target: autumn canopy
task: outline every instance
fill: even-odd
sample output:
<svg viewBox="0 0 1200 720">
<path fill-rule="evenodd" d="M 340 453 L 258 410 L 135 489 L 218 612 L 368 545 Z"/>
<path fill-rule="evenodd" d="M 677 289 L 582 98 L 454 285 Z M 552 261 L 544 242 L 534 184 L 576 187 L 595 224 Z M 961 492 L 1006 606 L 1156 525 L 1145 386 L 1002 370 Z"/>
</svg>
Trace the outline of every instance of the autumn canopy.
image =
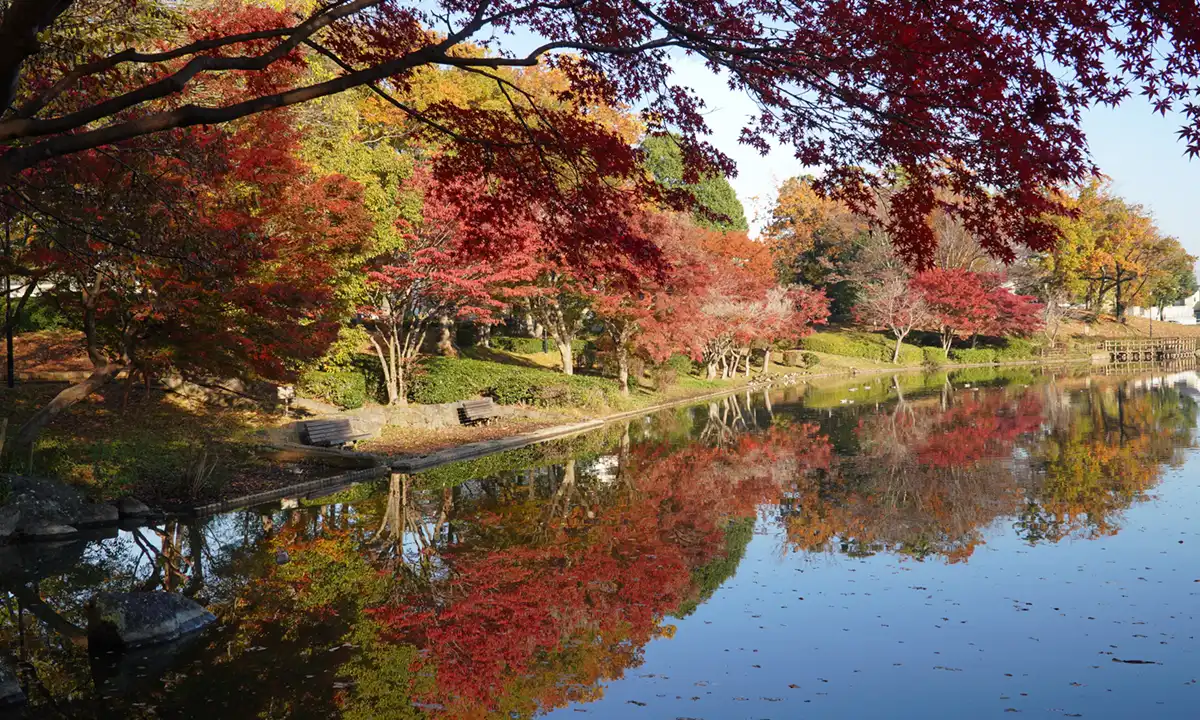
<svg viewBox="0 0 1200 720">
<path fill-rule="evenodd" d="M 890 219 L 904 257 L 927 259 L 935 240 L 924 218 L 942 203 L 1003 258 L 1020 245 L 1046 249 L 1056 233 L 1039 218 L 1058 204 L 1045 189 L 1082 179 L 1093 171 L 1079 123 L 1081 109 L 1142 93 L 1160 110 L 1182 109 L 1190 123 L 1179 131 L 1191 154 L 1200 153 L 1200 27 L 1193 3 L 1146 0 L 1074 0 L 1056 3 L 1014 3 L 995 0 L 780 2 L 773 0 L 582 0 L 575 2 L 455 0 L 421 3 L 392 0 L 352 0 L 232 13 L 233 4 L 219 1 L 181 21 L 148 0 L 126 2 L 11 0 L 0 24 L 0 76 L 6 113 L 0 123 L 0 175 L 16 185 L 48 161 L 178 128 L 221 123 L 367 86 L 422 126 L 425 133 L 451 139 L 455 152 L 441 158 L 440 172 L 495 175 L 507 182 L 497 213 L 553 186 L 562 200 L 603 200 L 573 193 L 601 178 L 640 182 L 636 149 L 561 108 L 575 99 L 637 108 L 650 133 L 680 133 L 690 175 L 711 168 L 733 171 L 727 156 L 704 142 L 704 98 L 673 80 L 671 65 L 681 55 L 697 56 L 759 104 L 760 114 L 743 129 L 742 140 L 765 151 L 775 141 L 790 145 L 804 164 L 825 169 L 824 188 L 865 206 L 870 188 L 902 182 L 903 212 Z M 408 101 L 408 91 L 424 68 L 451 67 L 492 78 L 504 88 L 511 110 Z M 507 84 L 501 69 L 536 65 L 543 60 L 562 70 L 572 81 L 549 102 Z M 157 42 L 128 43 L 120 29 L 158 22 Z M 329 70 L 313 75 L 288 70 L 322 57 Z M 49 30 L 59 45 L 45 48 L 37 38 Z M 238 92 L 211 91 L 233 78 Z"/>
</svg>

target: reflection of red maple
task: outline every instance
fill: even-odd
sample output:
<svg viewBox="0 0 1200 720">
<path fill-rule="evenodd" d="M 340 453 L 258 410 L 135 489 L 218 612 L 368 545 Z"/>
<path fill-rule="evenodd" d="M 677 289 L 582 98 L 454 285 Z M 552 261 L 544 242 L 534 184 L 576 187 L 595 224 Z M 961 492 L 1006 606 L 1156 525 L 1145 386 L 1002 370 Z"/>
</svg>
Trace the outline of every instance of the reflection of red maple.
<svg viewBox="0 0 1200 720">
<path fill-rule="evenodd" d="M 835 549 L 854 554 L 867 554 L 888 550 L 918 557 L 939 556 L 951 563 L 965 561 L 983 540 L 981 529 L 1000 515 L 1016 513 L 1022 496 L 1006 463 L 1020 437 L 1037 430 L 1043 421 L 1041 396 L 1028 392 L 1016 395 L 1003 391 L 968 392 L 945 405 L 935 400 L 909 402 L 864 416 L 857 429 L 861 456 L 849 460 L 853 471 L 836 483 L 808 477 L 795 483 L 787 521 L 788 539 L 803 551 L 826 551 Z"/>
<path fill-rule="evenodd" d="M 419 646 L 437 680 L 434 696 L 423 699 L 447 708 L 452 716 L 473 717 L 497 710 L 506 690 L 518 686 L 531 693 L 529 710 L 546 709 L 575 698 L 553 674 L 539 690 L 527 684 L 552 657 L 578 648 L 582 637 L 617 639 L 630 659 L 647 641 L 664 632 L 660 621 L 692 594 L 692 571 L 722 554 L 724 546 L 723 526 L 733 517 L 752 517 L 758 504 L 778 498 L 779 480 L 797 469 L 828 461 L 832 449 L 811 425 L 761 436 L 742 436 L 735 444 L 721 448 L 694 446 L 683 450 L 649 447 L 634 450 L 606 506 L 593 511 L 577 509 L 538 528 L 529 527 L 524 542 L 493 548 L 464 543 L 444 553 L 449 576 L 424 592 L 409 592 L 372 611 L 394 639 Z M 494 519 L 483 516 L 455 521 L 495 526 Z"/>
<path fill-rule="evenodd" d="M 921 463 L 936 467 L 961 467 L 975 464 L 984 459 L 997 457 L 1011 452 L 1014 443 L 1019 436 L 1036 430 L 1042 422 L 1040 399 L 1030 393 L 1014 401 L 998 393 L 977 394 L 939 414 L 924 442 L 919 444 L 917 452 Z"/>
</svg>

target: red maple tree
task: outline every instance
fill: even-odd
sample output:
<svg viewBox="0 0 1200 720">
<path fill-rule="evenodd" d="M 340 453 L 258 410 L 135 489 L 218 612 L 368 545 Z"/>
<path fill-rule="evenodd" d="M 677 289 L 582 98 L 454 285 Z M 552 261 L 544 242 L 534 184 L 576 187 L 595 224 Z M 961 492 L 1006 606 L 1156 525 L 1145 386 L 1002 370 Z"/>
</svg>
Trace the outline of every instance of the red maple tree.
<svg viewBox="0 0 1200 720">
<path fill-rule="evenodd" d="M 1044 189 L 1084 178 L 1093 171 L 1080 124 L 1082 110 L 1096 103 L 1114 104 L 1139 91 L 1162 113 L 1180 106 L 1188 122 L 1180 132 L 1190 154 L 1200 153 L 1200 45 L 1195 40 L 1200 24 L 1192 4 L 1137 0 L 1070 0 L 1058 3 L 1014 3 L 1003 0 L 902 0 L 887 3 L 654 0 L 586 0 L 571 3 L 462 1 L 360 0 L 321 4 L 308 16 L 264 10 L 239 14 L 237 23 L 216 23 L 237 4 L 185 17 L 193 32 L 163 36 L 155 47 L 91 47 L 81 55 L 54 51 L 60 28 L 87 27 L 91 5 L 84 0 L 17 0 L 6 7 L 0 27 L 0 99 L 10 111 L 0 122 L 0 174 L 7 179 L 52 159 L 178 128 L 218 124 L 367 85 L 456 149 L 441 159 L 439 171 L 462 176 L 486 174 L 514 181 L 497 202 L 501 213 L 538 197 L 549 200 L 566 226 L 592 229 L 618 186 L 603 179 L 622 178 L 660 195 L 642 179 L 636 151 L 586 118 L 533 102 L 510 86 L 498 69 L 551 62 L 571 76 L 569 93 L 642 108 L 651 133 L 680 132 L 691 181 L 706 169 L 732 170 L 730 161 L 704 142 L 704 101 L 671 78 L 676 51 L 694 55 L 754 99 L 761 111 L 742 131 L 742 140 L 765 152 L 774 141 L 790 144 L 803 164 L 827 169 L 820 184 L 866 210 L 872 206 L 871 188 L 904 178 L 889 225 L 905 258 L 928 262 L 935 239 L 926 217 L 949 191 L 948 210 L 1000 257 L 1011 258 L 1015 244 L 1047 249 L 1057 234 L 1042 218 L 1058 204 Z M 454 67 L 490 77 L 506 90 L 511 108 L 462 107 L 445 102 L 418 108 L 403 94 L 423 68 Z M 566 235 L 570 252 L 622 246 L 626 236 L 580 233 Z M 259 79 L 303 61 L 323 62 L 330 72 L 294 75 L 290 83 Z M 243 91 L 237 97 L 207 95 L 206 84 L 223 77 L 237 78 Z M 540 39 L 530 50 L 516 50 L 513 37 Z M 122 3 L 133 12 L 148 6 L 147 0 Z"/>
<path fill-rule="evenodd" d="M 1010 336 L 1025 337 L 1030 336 L 1040 331 L 1044 326 L 1045 308 L 1034 296 L 1016 294 L 1001 283 L 1001 276 L 993 274 L 982 279 L 986 286 L 991 285 L 988 295 L 989 316 L 980 330 L 981 334 L 997 337 L 1006 337 Z"/>
<path fill-rule="evenodd" d="M 992 309 L 988 291 L 984 286 L 980 274 L 962 269 L 949 270 L 934 268 L 923 272 L 914 277 L 911 282 L 913 289 L 921 295 L 928 310 L 929 328 L 940 335 L 943 350 L 948 352 L 955 338 L 966 339 L 982 331 L 991 320 Z"/>
<path fill-rule="evenodd" d="M 485 192 L 480 182 L 468 180 L 442 181 L 420 167 L 402 190 L 422 195 L 421 219 L 414 224 L 402 223 L 408 231 L 404 247 L 374 258 L 366 273 L 368 302 L 360 308 L 362 324 L 366 327 L 381 365 L 390 404 L 407 404 L 407 379 L 433 323 L 466 318 L 481 324 L 493 324 L 507 305 L 506 300 L 523 292 L 522 288 L 532 283 L 541 268 L 529 251 L 537 235 L 531 223 L 473 224 L 462 219 L 471 217 L 470 206 Z"/>
<path fill-rule="evenodd" d="M 336 301 L 333 284 L 370 229 L 359 185 L 339 175 L 318 176 L 296 156 L 298 137 L 288 113 L 273 113 L 218 127 L 181 129 L 153 137 L 153 145 L 78 153 L 70 161 L 42 166 L 26 176 L 27 187 L 13 202 L 18 208 L 49 221 L 31 240 L 24 256 L 45 290 L 78 321 L 93 371 L 87 379 L 62 391 L 21 428 L 16 441 L 29 444 L 55 416 L 123 373 L 130 378 L 172 372 L 191 377 L 245 375 L 272 380 L 289 380 L 299 362 L 319 357 L 335 337 L 344 308 Z M 211 92 L 234 91 L 216 84 Z"/>
</svg>

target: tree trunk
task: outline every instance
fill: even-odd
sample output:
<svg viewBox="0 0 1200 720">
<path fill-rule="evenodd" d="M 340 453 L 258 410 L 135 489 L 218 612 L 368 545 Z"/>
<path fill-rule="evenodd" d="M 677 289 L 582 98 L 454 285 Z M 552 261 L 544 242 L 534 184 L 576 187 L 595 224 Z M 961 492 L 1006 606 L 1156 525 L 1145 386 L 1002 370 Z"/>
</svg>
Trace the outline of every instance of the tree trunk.
<svg viewBox="0 0 1200 720">
<path fill-rule="evenodd" d="M 120 364 L 110 363 L 95 368 L 88 378 L 63 390 L 31 417 L 21 428 L 15 438 L 15 443 L 20 446 L 29 446 L 36 440 L 42 430 L 60 414 L 65 410 L 83 400 L 115 378 L 127 366 Z"/>
<path fill-rule="evenodd" d="M 538 337 L 538 327 L 530 302 L 527 300 L 522 304 L 523 308 L 520 317 L 521 330 L 530 337 Z"/>
<path fill-rule="evenodd" d="M 447 315 L 441 315 L 439 318 L 439 333 L 437 345 L 437 350 L 440 355 L 446 357 L 457 357 L 457 351 L 454 345 L 452 332 L 453 324 L 451 318 Z"/>
<path fill-rule="evenodd" d="M 628 351 L 623 344 L 618 344 L 616 352 L 617 356 L 618 372 L 618 379 L 622 395 L 629 395 L 629 362 Z"/>
<path fill-rule="evenodd" d="M 392 373 L 394 388 L 389 388 L 389 400 L 391 404 L 404 407 L 408 405 L 405 372 L 403 364 L 398 364 Z"/>
<path fill-rule="evenodd" d="M 570 338 L 565 341 L 556 338 L 556 344 L 559 351 L 563 369 L 563 373 L 567 375 L 574 375 L 573 351 Z"/>
<path fill-rule="evenodd" d="M 387 392 L 389 405 L 399 404 L 398 387 L 396 373 L 399 363 L 391 361 L 396 356 L 395 349 L 389 344 L 390 358 L 388 352 L 385 352 L 383 346 L 373 333 L 370 338 L 379 360 L 384 378 L 384 384 Z"/>
<path fill-rule="evenodd" d="M 1121 269 L 1118 264 L 1116 271 L 1116 275 L 1117 279 L 1115 285 L 1115 311 L 1116 319 L 1123 322 L 1125 313 L 1122 301 L 1122 290 Z"/>
<path fill-rule="evenodd" d="M 948 355 L 953 341 L 953 333 L 943 332 L 942 335 L 942 348 L 944 352 Z"/>
<path fill-rule="evenodd" d="M 762 368 L 762 374 L 769 374 L 771 351 L 770 346 L 764 350 L 764 356 Z"/>
<path fill-rule="evenodd" d="M 900 353 L 903 337 L 897 334 L 892 361 L 893 364 L 898 364 L 898 360 Z"/>
<path fill-rule="evenodd" d="M 712 380 L 716 379 L 717 373 L 717 365 L 715 361 L 710 361 L 707 363 L 706 378 L 708 380 Z"/>
</svg>

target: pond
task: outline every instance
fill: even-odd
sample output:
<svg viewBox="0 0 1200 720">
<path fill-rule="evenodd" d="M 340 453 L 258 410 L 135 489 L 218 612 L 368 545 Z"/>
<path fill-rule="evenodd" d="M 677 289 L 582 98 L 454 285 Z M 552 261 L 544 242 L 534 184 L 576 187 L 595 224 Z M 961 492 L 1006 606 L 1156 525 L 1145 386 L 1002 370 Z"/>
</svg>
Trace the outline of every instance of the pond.
<svg viewBox="0 0 1200 720">
<path fill-rule="evenodd" d="M 1200 465 L 1193 454 L 1200 381 L 1192 372 L 1102 376 L 1059 372 L 975 370 L 952 374 L 880 376 L 729 398 L 648 416 L 598 432 L 307 498 L 202 519 L 173 521 L 66 545 L 5 547 L 0 555 L 0 633 L 30 696 L 26 717 L 165 718 L 730 718 L 1195 717 L 1200 703 Z M 153 589 L 183 592 L 212 608 L 220 623 L 181 644 L 118 656 L 89 657 L 84 607 L 95 591 Z"/>
</svg>

